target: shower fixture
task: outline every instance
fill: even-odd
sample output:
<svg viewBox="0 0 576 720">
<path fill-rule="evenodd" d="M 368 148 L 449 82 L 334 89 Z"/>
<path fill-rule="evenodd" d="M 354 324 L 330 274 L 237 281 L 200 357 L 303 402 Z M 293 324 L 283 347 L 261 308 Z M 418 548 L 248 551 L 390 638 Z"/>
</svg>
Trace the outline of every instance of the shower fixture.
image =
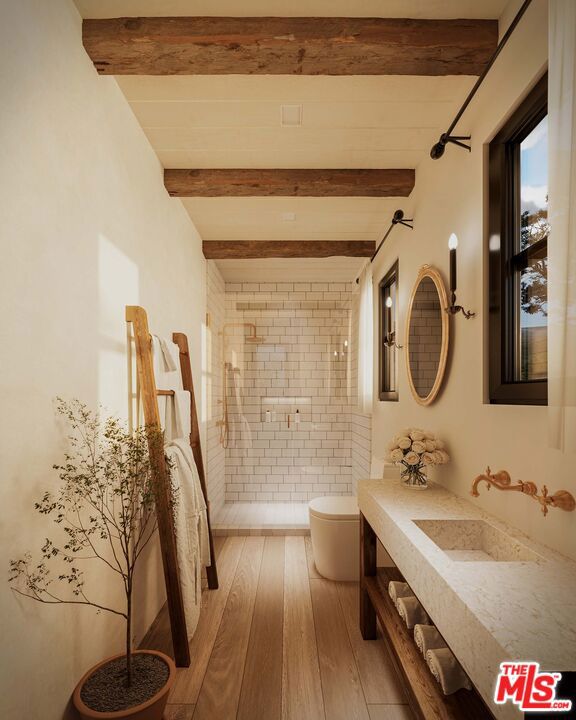
<svg viewBox="0 0 576 720">
<path fill-rule="evenodd" d="M 255 323 L 243 322 L 238 322 L 234 323 L 229 323 L 225 324 L 219 334 L 223 335 L 224 345 L 226 345 L 226 341 L 229 336 L 226 331 L 230 328 L 247 328 L 250 330 L 250 334 L 244 336 L 244 341 L 246 342 L 258 344 L 265 342 L 265 337 L 257 335 L 257 329 Z"/>
<path fill-rule="evenodd" d="M 228 382 L 227 371 L 231 370 L 238 375 L 240 374 L 239 368 L 234 368 L 231 363 L 226 362 L 226 356 L 229 337 L 227 330 L 231 328 L 245 328 L 249 330 L 249 334 L 243 336 L 244 342 L 251 344 L 261 344 L 265 342 L 265 337 L 257 335 L 257 329 L 255 323 L 244 322 L 226 323 L 219 333 L 223 337 L 222 348 L 222 394 L 222 417 L 215 425 L 220 428 L 220 443 L 224 449 L 228 447 L 229 429 L 228 394 Z"/>
</svg>

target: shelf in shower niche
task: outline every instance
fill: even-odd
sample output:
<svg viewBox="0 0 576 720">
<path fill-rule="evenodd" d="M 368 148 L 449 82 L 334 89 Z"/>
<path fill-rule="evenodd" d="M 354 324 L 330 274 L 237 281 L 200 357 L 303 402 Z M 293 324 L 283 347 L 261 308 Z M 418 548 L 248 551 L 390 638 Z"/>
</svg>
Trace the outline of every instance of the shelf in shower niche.
<svg viewBox="0 0 576 720">
<path fill-rule="evenodd" d="M 312 416 L 312 397 L 306 397 L 283 396 L 279 397 L 261 397 L 261 422 L 286 422 L 288 415 L 292 416 L 292 421 L 294 421 L 297 409 L 300 422 L 311 422 Z M 268 420 L 267 412 L 271 413 Z"/>
</svg>

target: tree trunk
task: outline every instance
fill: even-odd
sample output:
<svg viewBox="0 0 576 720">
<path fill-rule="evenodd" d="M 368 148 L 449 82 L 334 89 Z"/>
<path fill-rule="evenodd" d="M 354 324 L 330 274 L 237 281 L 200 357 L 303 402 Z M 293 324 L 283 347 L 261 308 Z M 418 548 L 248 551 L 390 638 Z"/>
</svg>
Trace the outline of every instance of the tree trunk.
<svg viewBox="0 0 576 720">
<path fill-rule="evenodd" d="M 127 592 L 127 607 L 126 630 L 126 683 L 127 687 L 130 687 L 132 683 L 132 660 L 131 637 L 132 611 L 132 588 L 130 583 Z"/>
</svg>

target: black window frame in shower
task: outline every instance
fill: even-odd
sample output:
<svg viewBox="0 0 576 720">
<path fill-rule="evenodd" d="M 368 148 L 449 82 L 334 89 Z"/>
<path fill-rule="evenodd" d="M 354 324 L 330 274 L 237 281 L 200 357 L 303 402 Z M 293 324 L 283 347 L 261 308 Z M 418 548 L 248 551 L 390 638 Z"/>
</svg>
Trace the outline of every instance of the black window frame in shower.
<svg viewBox="0 0 576 720">
<path fill-rule="evenodd" d="M 395 374 L 395 389 L 391 390 L 387 385 L 387 372 L 386 361 L 389 348 L 385 347 L 384 341 L 387 335 L 393 329 L 388 327 L 387 316 L 385 309 L 386 298 L 390 295 L 390 288 L 396 284 L 396 301 L 392 309 L 395 320 L 395 326 L 397 329 L 397 303 L 399 283 L 399 260 L 397 259 L 392 265 L 379 283 L 379 300 L 378 341 L 379 371 L 378 384 L 380 401 L 399 402 L 398 379 L 398 350 L 395 346 L 393 351 L 396 355 Z M 397 333 L 396 329 L 396 342 L 398 342 Z"/>
</svg>

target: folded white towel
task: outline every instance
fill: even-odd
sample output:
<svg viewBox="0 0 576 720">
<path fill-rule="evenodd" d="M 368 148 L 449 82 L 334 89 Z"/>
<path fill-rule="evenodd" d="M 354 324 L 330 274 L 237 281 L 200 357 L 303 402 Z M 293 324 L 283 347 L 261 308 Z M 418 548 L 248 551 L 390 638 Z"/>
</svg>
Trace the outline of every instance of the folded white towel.
<svg viewBox="0 0 576 720">
<path fill-rule="evenodd" d="M 448 647 L 431 649 L 426 652 L 426 660 L 429 668 L 433 676 L 441 686 L 444 694 L 449 695 L 461 689 L 470 689 L 471 685 L 470 680 Z"/>
<path fill-rule="evenodd" d="M 420 624 L 416 624 L 414 628 L 414 636 L 415 642 L 421 653 L 425 656 L 428 650 L 446 647 L 446 644 L 437 629 L 432 625 Z"/>
<path fill-rule="evenodd" d="M 409 629 L 413 629 L 416 624 L 429 624 L 429 618 L 423 607 L 415 596 L 399 597 L 396 604 L 398 613 L 408 628 Z"/>
<path fill-rule="evenodd" d="M 390 597 L 396 606 L 397 600 L 401 597 L 407 597 L 413 595 L 413 594 L 408 584 L 409 583 L 397 581 L 390 581 L 388 585 L 388 592 Z"/>
</svg>

